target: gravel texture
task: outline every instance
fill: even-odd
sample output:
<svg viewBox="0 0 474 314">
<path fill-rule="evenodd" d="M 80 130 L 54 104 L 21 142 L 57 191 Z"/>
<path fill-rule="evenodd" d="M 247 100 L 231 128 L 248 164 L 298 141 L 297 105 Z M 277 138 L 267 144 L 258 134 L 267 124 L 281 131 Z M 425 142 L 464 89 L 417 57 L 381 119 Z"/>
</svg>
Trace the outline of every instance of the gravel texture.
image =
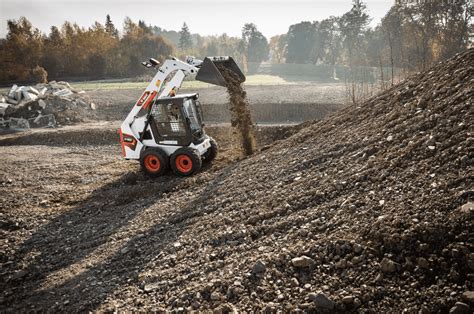
<svg viewBox="0 0 474 314">
<path fill-rule="evenodd" d="M 56 148 L 56 153 L 28 146 L 10 148 L 2 154 L 8 162 L 0 172 L 2 200 L 0 306 L 2 312 L 36 310 L 73 312 L 95 310 L 216 310 L 220 311 L 295 310 L 330 312 L 428 312 L 472 311 L 474 290 L 472 133 L 474 84 L 474 53 L 471 49 L 356 106 L 348 107 L 322 121 L 310 124 L 288 138 L 267 147 L 251 157 L 230 163 L 217 160 L 215 165 L 190 178 L 179 178 L 169 175 L 156 180 L 145 179 L 132 164 L 119 159 L 116 147 L 89 148 L 81 147 Z M 17 169 L 19 175 L 11 175 L 10 169 Z"/>
</svg>

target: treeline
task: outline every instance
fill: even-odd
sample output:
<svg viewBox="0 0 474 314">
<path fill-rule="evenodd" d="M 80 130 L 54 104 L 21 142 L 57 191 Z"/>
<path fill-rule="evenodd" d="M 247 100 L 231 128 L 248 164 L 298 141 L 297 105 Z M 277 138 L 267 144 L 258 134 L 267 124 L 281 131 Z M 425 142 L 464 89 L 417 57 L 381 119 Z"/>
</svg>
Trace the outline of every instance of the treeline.
<svg viewBox="0 0 474 314">
<path fill-rule="evenodd" d="M 270 47 L 273 61 L 279 63 L 305 63 L 354 66 L 370 66 L 374 67 L 385 66 L 405 69 L 409 71 L 421 70 L 433 63 L 450 57 L 468 47 L 470 40 L 469 35 L 473 31 L 471 22 L 472 4 L 469 0 L 444 1 L 397 1 L 382 20 L 380 24 L 374 28 L 368 27 L 370 20 L 366 6 L 361 0 L 354 0 L 352 9 L 341 16 L 313 22 L 303 22 L 290 26 L 288 33 L 283 35 L 272 37 L 270 41 Z"/>
<path fill-rule="evenodd" d="M 97 22 L 87 29 L 66 21 L 60 28 L 52 26 L 49 34 L 43 34 L 24 17 L 17 20 L 8 20 L 8 32 L 6 39 L 0 40 L 0 83 L 44 81 L 54 79 L 88 79 L 136 77 L 148 73 L 139 63 L 153 57 L 161 61 L 170 56 L 175 55 L 184 59 L 187 54 L 202 57 L 212 55 L 231 55 L 241 64 L 246 64 L 247 60 L 257 63 L 268 59 L 269 51 L 267 39 L 257 30 L 255 24 L 246 24 L 243 28 L 242 38 L 229 37 L 225 34 L 217 37 L 203 37 L 196 34 L 192 35 L 185 23 L 181 32 L 167 31 L 155 26 L 147 25 L 144 21 L 134 22 L 129 18 L 124 19 L 123 32 L 119 32 L 107 14 L 105 24 Z M 172 42 L 177 42 L 177 48 Z"/>
<path fill-rule="evenodd" d="M 6 39 L 0 40 L 0 82 L 44 80 L 46 75 L 49 79 L 68 78 L 111 78 L 141 76 L 147 70 L 138 63 L 152 57 L 162 60 L 171 55 L 183 58 L 188 54 L 199 58 L 218 55 L 231 55 L 247 73 L 254 73 L 261 62 L 268 60 L 273 63 L 302 64 L 323 64 L 334 67 L 334 78 L 336 65 L 349 68 L 350 77 L 344 79 L 354 82 L 359 75 L 357 68 L 379 67 L 381 79 L 393 83 L 397 73 L 407 73 L 425 69 L 433 63 L 450 57 L 468 47 L 472 41 L 473 26 L 470 20 L 474 5 L 468 0 L 414 1 L 397 0 L 377 27 L 369 27 L 370 19 L 366 5 L 360 0 L 353 0 L 353 7 L 343 15 L 322 20 L 291 25 L 287 33 L 273 37 L 268 41 L 252 22 L 242 27 L 242 37 L 232 37 L 225 34 L 218 36 L 203 36 L 192 34 L 185 22 L 180 31 L 168 31 L 156 26 L 147 25 L 144 21 L 134 22 L 126 17 L 123 26 L 123 31 L 119 32 L 108 15 L 104 24 L 96 22 L 92 27 L 86 28 L 67 22 L 60 27 L 52 26 L 49 34 L 43 34 L 25 18 L 8 21 L 8 33 Z M 390 68 L 392 73 L 386 73 L 385 68 Z"/>
<path fill-rule="evenodd" d="M 66 21 L 60 28 L 52 26 L 49 34 L 43 34 L 24 17 L 17 21 L 13 20 L 8 21 L 8 35 L 0 43 L 0 61 L 1 67 L 0 82 L 16 82 L 41 81 L 45 79 L 45 74 L 49 79 L 68 78 L 83 78 L 94 79 L 108 77 L 127 77 L 141 75 L 146 69 L 138 64 L 151 57 L 161 59 L 173 54 L 174 48 L 167 40 L 156 34 L 141 20 L 138 24 L 127 18 L 125 19 L 121 36 L 108 15 L 104 24 L 96 22 L 93 26 L 86 29 Z"/>
</svg>

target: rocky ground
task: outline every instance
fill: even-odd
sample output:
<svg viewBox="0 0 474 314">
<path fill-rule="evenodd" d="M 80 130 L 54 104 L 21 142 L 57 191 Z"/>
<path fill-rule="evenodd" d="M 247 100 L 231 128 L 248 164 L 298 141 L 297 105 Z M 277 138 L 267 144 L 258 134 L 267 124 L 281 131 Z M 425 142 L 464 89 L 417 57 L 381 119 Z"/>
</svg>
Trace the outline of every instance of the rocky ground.
<svg viewBox="0 0 474 314">
<path fill-rule="evenodd" d="M 349 311 L 372 312 L 437 312 L 472 313 L 474 306 L 474 287 L 472 139 L 474 68 L 474 53 L 472 49 L 417 75 L 357 106 L 348 107 L 319 122 L 309 123 L 290 137 L 265 146 L 255 155 L 246 159 L 220 157 L 211 167 L 190 178 L 179 178 L 169 175 L 152 181 L 138 173 L 136 164 L 118 159 L 117 146 L 2 146 L 1 191 L 2 195 L 1 258 L 1 311 L 38 310 L 75 312 L 93 310 L 193 310 L 216 309 L 221 311 L 294 310 L 338 312 Z"/>
</svg>

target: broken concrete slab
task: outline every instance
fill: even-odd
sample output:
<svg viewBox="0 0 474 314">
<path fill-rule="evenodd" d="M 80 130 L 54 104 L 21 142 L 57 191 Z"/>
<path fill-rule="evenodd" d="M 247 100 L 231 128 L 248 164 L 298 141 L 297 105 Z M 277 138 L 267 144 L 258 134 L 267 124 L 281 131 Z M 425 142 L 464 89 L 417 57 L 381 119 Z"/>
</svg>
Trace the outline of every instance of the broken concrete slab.
<svg viewBox="0 0 474 314">
<path fill-rule="evenodd" d="M 46 92 L 49 90 L 45 87 L 42 87 L 39 91 L 39 95 L 43 95 L 42 96 L 46 95 Z"/>
<path fill-rule="evenodd" d="M 9 128 L 11 129 L 26 130 L 30 128 L 30 124 L 29 124 L 28 120 L 21 118 L 10 118 L 9 121 Z"/>
<path fill-rule="evenodd" d="M 38 102 L 38 106 L 42 109 L 45 109 L 47 104 L 46 103 L 44 100 L 40 99 Z"/>
<path fill-rule="evenodd" d="M 14 98 L 16 90 L 17 90 L 18 86 L 15 84 L 14 84 L 8 93 L 8 97 L 10 98 Z"/>
<path fill-rule="evenodd" d="M 13 104 L 14 105 L 18 105 L 19 102 L 15 99 L 13 98 L 7 97 L 7 103 Z"/>
<path fill-rule="evenodd" d="M 58 83 L 57 81 L 57 84 L 65 86 L 69 89 L 70 89 L 72 88 L 70 84 L 67 82 L 63 81 L 59 81 Z"/>
<path fill-rule="evenodd" d="M 25 90 L 23 90 L 22 93 L 23 99 L 28 102 L 31 101 L 33 101 L 37 99 L 37 96 L 36 95 Z"/>
<path fill-rule="evenodd" d="M 68 96 L 73 94 L 73 92 L 67 89 L 63 89 L 53 92 L 53 95 L 58 96 Z"/>
<path fill-rule="evenodd" d="M 22 91 L 21 89 L 17 89 L 14 93 L 14 97 L 12 97 L 18 101 L 20 101 L 22 98 Z"/>
<path fill-rule="evenodd" d="M 5 103 L 1 102 L 3 103 L 0 103 L 0 115 L 3 115 L 1 116 L 5 115 L 5 113 L 9 106 L 10 108 L 11 104 Z"/>
<path fill-rule="evenodd" d="M 78 95 L 85 92 L 72 89 L 69 83 L 63 81 L 59 82 L 51 81 L 53 82 L 37 84 L 33 86 L 20 86 L 14 85 L 7 94 L 1 95 L 1 101 L 0 116 L 7 120 L 10 118 L 23 119 L 29 121 L 29 127 L 50 127 L 58 124 L 65 124 L 82 121 L 83 117 L 88 114 L 87 111 L 95 110 L 96 105 L 89 100 L 88 97 Z M 14 128 L 26 128 L 25 124 L 20 121 L 13 121 Z"/>
<path fill-rule="evenodd" d="M 27 92 L 31 94 L 38 95 L 39 95 L 39 91 L 35 88 L 31 86 L 30 86 L 28 87 L 27 88 Z"/>
<path fill-rule="evenodd" d="M 56 125 L 56 120 L 53 114 L 42 115 L 41 112 L 36 118 L 28 119 L 28 123 L 29 122 L 31 127 L 55 127 Z"/>
</svg>

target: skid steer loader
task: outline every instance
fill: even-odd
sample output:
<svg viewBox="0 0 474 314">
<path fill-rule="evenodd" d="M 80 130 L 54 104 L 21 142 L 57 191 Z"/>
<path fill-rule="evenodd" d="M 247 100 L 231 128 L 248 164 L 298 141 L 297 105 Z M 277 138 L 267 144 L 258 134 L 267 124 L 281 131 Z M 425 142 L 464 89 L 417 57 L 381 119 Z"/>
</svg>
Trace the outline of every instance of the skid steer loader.
<svg viewBox="0 0 474 314">
<path fill-rule="evenodd" d="M 189 176 L 199 171 L 203 162 L 209 162 L 217 156 L 218 147 L 216 141 L 205 134 L 201 104 L 197 93 L 187 94 L 177 94 L 185 77 L 195 75 L 195 79 L 207 83 L 226 87 L 226 80 L 215 65 L 223 66 L 234 72 L 241 82 L 245 82 L 245 77 L 233 59 L 227 56 L 221 57 L 206 57 L 203 61 L 192 57 L 187 57 L 186 62 L 173 58 L 167 60 L 161 65 L 155 58 L 141 64 L 146 67 L 157 70 L 156 74 L 123 122 L 119 131 L 123 158 L 139 160 L 143 171 L 148 175 L 153 177 L 163 175 L 170 167 L 176 175 Z"/>
</svg>

